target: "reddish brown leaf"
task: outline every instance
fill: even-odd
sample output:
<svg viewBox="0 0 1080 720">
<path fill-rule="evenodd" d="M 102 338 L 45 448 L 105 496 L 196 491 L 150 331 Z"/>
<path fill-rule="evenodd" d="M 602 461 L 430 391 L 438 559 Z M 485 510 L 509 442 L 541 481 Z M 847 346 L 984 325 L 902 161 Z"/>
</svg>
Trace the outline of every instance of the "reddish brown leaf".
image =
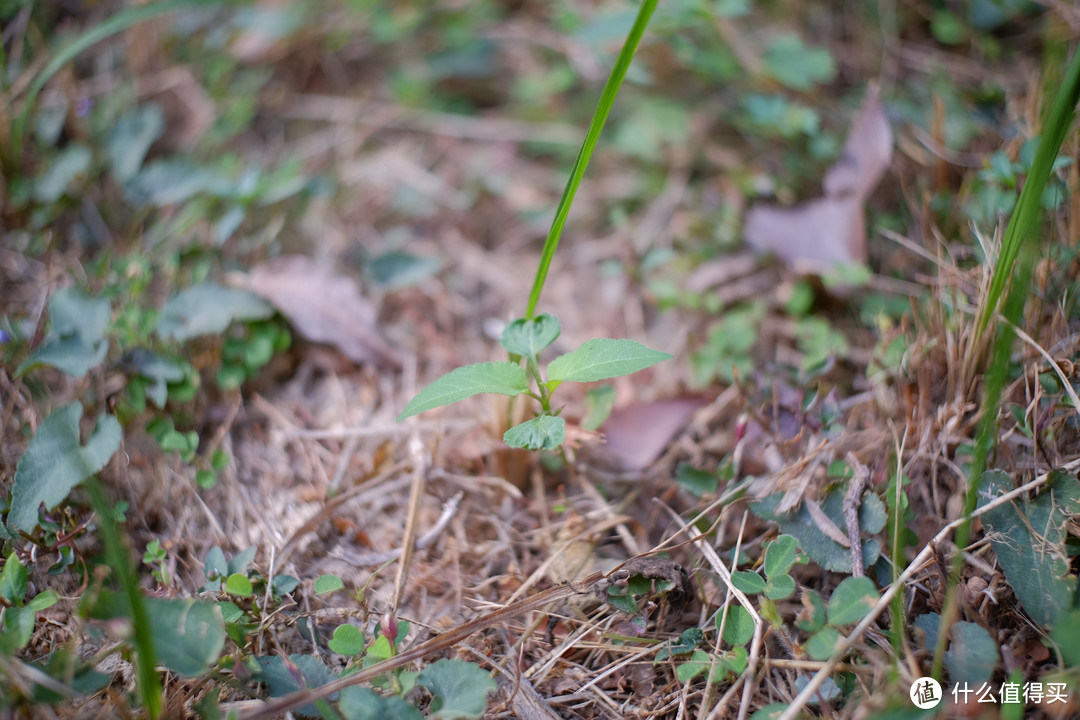
<svg viewBox="0 0 1080 720">
<path fill-rule="evenodd" d="M 694 412 L 705 405 L 706 401 L 699 397 L 688 397 L 647 403 L 638 403 L 616 409 L 600 428 L 606 437 L 603 452 L 612 463 L 626 470 L 640 470 L 646 468 L 658 458 L 676 435 L 690 419 Z"/>
</svg>

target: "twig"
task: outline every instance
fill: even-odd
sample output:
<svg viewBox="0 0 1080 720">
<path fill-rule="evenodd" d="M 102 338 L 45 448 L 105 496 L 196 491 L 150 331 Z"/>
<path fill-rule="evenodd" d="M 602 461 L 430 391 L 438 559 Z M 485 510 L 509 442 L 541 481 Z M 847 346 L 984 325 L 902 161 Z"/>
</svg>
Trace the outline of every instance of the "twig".
<svg viewBox="0 0 1080 720">
<path fill-rule="evenodd" d="M 460 491 L 444 503 L 443 510 L 433 526 L 417 539 L 415 543 L 415 549 L 423 549 L 429 546 L 442 532 L 456 513 L 464 495 L 464 491 Z M 399 548 L 379 553 L 357 554 L 342 548 L 334 548 L 329 554 L 350 564 L 357 567 L 364 567 L 380 565 L 401 556 L 404 548 Z"/>
<path fill-rule="evenodd" d="M 869 480 L 869 470 L 850 451 L 845 458 L 853 471 L 853 476 L 850 482 L 849 488 L 843 500 L 843 512 L 847 528 L 852 564 L 852 577 L 864 577 L 865 573 L 862 552 L 862 546 L 860 537 L 858 512 L 860 507 L 862 494 Z"/>
</svg>

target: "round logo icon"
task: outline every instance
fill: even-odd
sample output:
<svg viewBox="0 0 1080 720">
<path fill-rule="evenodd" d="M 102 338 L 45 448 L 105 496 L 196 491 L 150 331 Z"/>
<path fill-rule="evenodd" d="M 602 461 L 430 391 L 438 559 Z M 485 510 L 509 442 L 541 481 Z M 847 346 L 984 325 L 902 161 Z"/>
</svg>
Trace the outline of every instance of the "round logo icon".
<svg viewBox="0 0 1080 720">
<path fill-rule="evenodd" d="M 909 693 L 910 699 L 915 706 L 921 709 L 928 709 L 936 707 L 942 701 L 942 689 L 940 684 L 934 679 L 930 677 L 919 677 L 912 684 Z"/>
</svg>

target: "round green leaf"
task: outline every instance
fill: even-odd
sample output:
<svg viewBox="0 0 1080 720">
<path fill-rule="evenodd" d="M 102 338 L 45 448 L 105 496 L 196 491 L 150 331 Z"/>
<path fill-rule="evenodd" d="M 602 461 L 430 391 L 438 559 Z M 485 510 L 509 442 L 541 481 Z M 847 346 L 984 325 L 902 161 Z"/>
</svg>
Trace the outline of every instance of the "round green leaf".
<svg viewBox="0 0 1080 720">
<path fill-rule="evenodd" d="M 425 411 L 453 403 L 480 393 L 494 393 L 512 396 L 528 391 L 528 382 L 524 368 L 513 362 L 492 362 L 473 364 L 458 368 L 436 380 L 418 393 L 407 405 L 398 417 L 399 421 Z"/>
<path fill-rule="evenodd" d="M 547 371 L 548 381 L 563 381 L 592 382 L 634 373 L 673 356 L 664 352 L 653 350 L 635 341 L 627 339 L 595 339 L 584 342 L 578 349 L 554 359 L 549 365 Z"/>
<path fill-rule="evenodd" d="M 841 639 L 839 631 L 831 627 L 826 627 L 811 636 L 806 646 L 807 651 L 812 659 L 822 661 L 829 659 L 832 655 Z"/>
<path fill-rule="evenodd" d="M 732 604 L 728 609 L 723 631 L 723 640 L 733 646 L 741 646 L 753 639 L 754 625 L 753 619 L 749 612 L 742 606 Z M 718 627 L 722 616 L 718 613 L 716 619 Z"/>
<path fill-rule="evenodd" d="M 741 591 L 748 594 L 756 594 L 764 592 L 766 585 L 765 581 L 757 572 L 743 571 L 737 571 L 732 573 L 732 584 Z"/>
<path fill-rule="evenodd" d="M 343 655 L 353 656 L 358 655 L 364 652 L 366 644 L 362 632 L 354 625 L 346 623 L 339 626 L 335 629 L 332 637 L 328 644 L 331 650 L 336 653 Z"/>
<path fill-rule="evenodd" d="M 153 631 L 154 645 L 158 661 L 176 673 L 189 677 L 199 676 L 216 662 L 224 644 L 225 636 L 224 619 L 218 605 L 187 599 L 146 598 L 146 602 Z"/>
<path fill-rule="evenodd" d="M 496 683 L 483 669 L 472 663 L 456 659 L 441 659 L 426 667 L 417 678 L 417 684 L 427 688 L 433 696 L 431 706 L 432 716 L 437 718 L 454 719 L 481 718 L 487 707 L 487 694 L 496 690 Z"/>
<path fill-rule="evenodd" d="M 245 575 L 238 573 L 234 573 L 227 578 L 225 585 L 225 589 L 228 593 L 242 597 L 250 597 L 253 593 L 253 586 L 250 579 Z"/>
<path fill-rule="evenodd" d="M 551 449 L 559 447 L 565 441 L 565 421 L 560 417 L 548 415 L 542 415 L 508 429 L 504 435 L 504 441 L 511 447 L 522 448 L 530 450 Z"/>
<path fill-rule="evenodd" d="M 340 590 L 344 588 L 344 584 L 340 577 L 332 575 L 322 575 L 314 582 L 314 592 L 317 594 L 324 594 Z"/>
<path fill-rule="evenodd" d="M 865 577 L 848 577 L 843 580 L 833 592 L 828 604 L 828 618 L 831 625 L 837 626 L 857 623 L 865 617 L 869 611 L 875 607 L 878 599 L 878 593 L 872 581 Z"/>
<path fill-rule="evenodd" d="M 504 331 L 500 340 L 500 345 L 509 352 L 526 357 L 532 357 L 537 355 L 557 338 L 561 331 L 561 326 L 555 317 L 546 313 L 531 319 L 519 318 L 511 322 Z"/>
<path fill-rule="evenodd" d="M 790 575 L 782 574 L 777 576 L 769 578 L 764 591 L 765 595 L 771 599 L 776 600 L 784 599 L 793 595 L 796 589 L 796 583 Z"/>
</svg>

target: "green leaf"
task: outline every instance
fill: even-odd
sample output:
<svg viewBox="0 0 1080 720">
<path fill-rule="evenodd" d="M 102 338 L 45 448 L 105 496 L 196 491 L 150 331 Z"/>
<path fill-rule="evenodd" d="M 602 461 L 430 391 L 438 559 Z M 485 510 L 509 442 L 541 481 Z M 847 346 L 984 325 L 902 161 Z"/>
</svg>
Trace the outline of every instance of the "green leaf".
<svg viewBox="0 0 1080 720">
<path fill-rule="evenodd" d="M 80 445 L 79 421 L 83 413 L 82 405 L 75 402 L 57 409 L 45 419 L 32 439 L 18 465 L 11 493 L 11 508 L 7 522 L 9 527 L 31 532 L 38 524 L 38 507 L 42 504 L 51 509 L 65 499 L 72 488 L 100 470 L 118 449 L 122 433 L 120 425 L 115 418 L 107 414 L 99 417 L 93 432 L 85 446 Z"/>
<path fill-rule="evenodd" d="M 271 697 L 279 697 L 293 693 L 303 689 L 314 689 L 335 679 L 332 671 L 317 658 L 307 655 L 293 654 L 285 658 L 278 656 L 263 656 L 255 658 L 261 670 L 255 679 L 265 682 Z M 317 717 L 323 716 L 312 702 L 295 709 L 301 715 Z"/>
<path fill-rule="evenodd" d="M 948 670 L 950 681 L 955 684 L 967 684 L 977 687 L 982 683 L 989 681 L 995 670 L 999 659 L 999 654 L 997 644 L 987 631 L 976 623 L 958 621 L 950 627 L 951 642 L 948 650 L 945 654 L 944 661 Z"/>
<path fill-rule="evenodd" d="M 815 632 L 826 624 L 826 606 L 820 594 L 813 590 L 808 589 L 803 592 L 802 600 L 803 608 L 795 622 L 796 627 L 807 632 Z"/>
<path fill-rule="evenodd" d="M 635 341 L 627 339 L 594 339 L 585 342 L 577 349 L 552 360 L 547 369 L 548 381 L 564 381 L 591 382 L 630 374 L 646 368 L 661 361 L 672 358 L 670 354 L 650 349 Z"/>
<path fill-rule="evenodd" d="M 754 631 L 754 620 L 748 611 L 740 605 L 731 604 L 728 609 L 723 631 L 723 640 L 733 646 L 742 646 L 752 639 Z M 716 619 L 718 629 L 721 617 L 718 612 Z"/>
<path fill-rule="evenodd" d="M 441 659 L 426 667 L 420 674 L 417 680 L 417 684 L 427 688 L 433 696 L 431 706 L 432 716 L 446 720 L 481 718 L 487 707 L 487 694 L 496 690 L 496 683 L 485 671 L 475 664 L 455 659 Z"/>
<path fill-rule="evenodd" d="M 47 205 L 55 203 L 78 182 L 86 179 L 91 165 L 92 153 L 89 147 L 80 143 L 71 143 L 53 159 L 47 168 L 34 182 L 33 195 L 35 200 L 42 204 Z"/>
<path fill-rule="evenodd" d="M 676 481 L 695 497 L 699 498 L 705 494 L 717 492 L 719 480 L 717 473 L 695 468 L 685 462 L 680 462 L 676 470 Z"/>
<path fill-rule="evenodd" d="M 107 148 L 112 176 L 121 184 L 126 182 L 137 174 L 151 145 L 160 137 L 165 127 L 164 116 L 161 107 L 155 104 L 149 104 L 140 108 L 133 109 L 120 117 L 114 126 L 107 141 Z"/>
<path fill-rule="evenodd" d="M 341 690 L 339 705 L 339 711 L 346 720 L 423 720 L 423 716 L 417 708 L 396 695 L 382 697 L 369 688 L 356 686 L 351 686 Z"/>
<path fill-rule="evenodd" d="M 366 646 L 366 642 L 360 629 L 348 622 L 335 628 L 333 635 L 328 644 L 329 648 L 334 652 L 343 655 L 354 656 L 362 654 Z"/>
<path fill-rule="evenodd" d="M 199 602 L 193 599 L 145 598 L 152 629 L 157 660 L 174 672 L 187 677 L 197 677 L 216 663 L 225 641 L 224 621 L 220 608 L 214 603 Z"/>
<path fill-rule="evenodd" d="M 0 597 L 12 605 L 19 606 L 23 604 L 28 587 L 28 574 L 26 569 L 19 560 L 13 550 L 7 557 L 2 571 L 0 575 Z"/>
<path fill-rule="evenodd" d="M 772 42 L 763 57 L 765 71 L 772 77 L 791 89 L 804 91 L 811 90 L 815 84 L 831 81 L 836 72 L 836 64 L 830 52 L 824 48 L 818 48 L 806 45 L 799 36 L 792 33 L 780 33 Z"/>
<path fill-rule="evenodd" d="M 790 575 L 782 574 L 768 578 L 764 591 L 764 594 L 771 599 L 776 600 L 784 599 L 794 594 L 796 589 L 796 583 Z"/>
<path fill-rule="evenodd" d="M 494 393 L 512 396 L 528 391 L 528 382 L 524 368 L 513 362 L 491 362 L 473 364 L 458 368 L 436 380 L 418 393 L 408 404 L 398 417 L 399 421 L 425 411 L 453 403 L 480 393 Z"/>
<path fill-rule="evenodd" d="M 801 550 L 814 562 L 829 571 L 850 574 L 852 570 L 851 551 L 824 533 L 805 503 L 789 514 L 778 514 L 776 508 L 782 497 L 783 493 L 777 493 L 750 504 L 750 510 L 763 519 L 777 522 L 783 532 L 795 537 Z M 832 488 L 818 503 L 820 508 L 842 534 L 846 535 L 846 522 L 843 510 L 843 501 L 847 483 L 840 483 Z M 880 531 L 885 518 L 883 503 L 871 499 L 876 497 L 874 493 L 866 493 L 859 511 L 860 531 L 872 534 Z M 878 559 L 882 545 L 875 539 L 869 538 L 862 541 L 862 555 L 864 566 L 869 567 Z"/>
<path fill-rule="evenodd" d="M 365 266 L 365 271 L 375 284 L 385 291 L 395 290 L 414 285 L 437 272 L 442 265 L 442 261 L 435 257 L 415 256 L 401 251 L 392 251 L 372 258 Z"/>
<path fill-rule="evenodd" d="M 614 406 L 616 392 L 612 385 L 605 384 L 589 388 L 586 392 L 584 401 L 585 415 L 581 422 L 581 426 L 587 430 L 594 431 L 600 427 L 609 417 Z"/>
<path fill-rule="evenodd" d="M 250 597 L 253 593 L 253 586 L 251 581 L 246 575 L 239 573 L 234 573 L 227 578 L 225 582 L 225 591 L 231 594 L 241 597 Z"/>
<path fill-rule="evenodd" d="M 64 686 L 75 692 L 76 696 L 84 696 L 98 692 L 106 686 L 112 679 L 110 675 L 99 672 L 91 665 L 81 662 L 68 647 L 63 647 L 49 654 L 45 661 L 32 663 L 43 672 Z M 33 701 L 37 703 L 59 703 L 66 699 L 50 688 L 34 684 L 32 690 Z"/>
<path fill-rule="evenodd" d="M 674 639 L 665 644 L 656 655 L 654 659 L 654 665 L 671 657 L 688 654 L 692 652 L 704 638 L 704 633 L 699 627 L 690 627 L 683 631 L 678 639 Z"/>
<path fill-rule="evenodd" d="M 108 300 L 101 298 L 90 298 L 75 288 L 66 288 L 57 292 L 50 298 L 49 307 L 50 329 L 43 344 L 21 363 L 15 372 L 18 377 L 30 370 L 43 365 L 54 367 L 75 378 L 81 378 L 91 369 L 101 364 L 106 357 L 108 346 L 106 335 L 111 314 L 111 309 Z"/>
<path fill-rule="evenodd" d="M 765 575 L 770 578 L 785 574 L 792 568 L 797 559 L 798 540 L 789 535 L 781 535 L 767 545 L 765 550 L 764 565 Z"/>
<path fill-rule="evenodd" d="M 811 636 L 806 645 L 807 652 L 813 660 L 823 661 L 831 657 L 841 641 L 841 637 L 839 631 L 832 627 L 825 627 Z"/>
<path fill-rule="evenodd" d="M 519 318 L 511 322 L 504 331 L 500 340 L 501 346 L 509 352 L 526 357 L 534 357 L 551 344 L 559 336 L 561 329 L 559 322 L 555 317 L 546 313 L 531 319 Z"/>
<path fill-rule="evenodd" d="M 168 389 L 168 384 L 182 381 L 185 377 L 184 362 L 163 356 L 143 348 L 136 348 L 124 355 L 124 362 L 129 365 L 142 377 L 150 381 L 146 394 L 157 407 L 163 409 L 167 401 Z"/>
<path fill-rule="evenodd" d="M 292 592 L 298 587 L 300 582 L 298 578 L 290 575 L 278 575 L 273 578 L 272 587 L 274 594 L 280 597 Z"/>
<path fill-rule="evenodd" d="M 830 624 L 836 626 L 852 624 L 859 622 L 876 606 L 878 599 L 878 593 L 872 581 L 866 577 L 847 577 L 837 586 L 829 600 L 828 609 L 828 619 Z"/>
<path fill-rule="evenodd" d="M 322 575 L 314 582 L 314 591 L 317 595 L 330 593 L 344 588 L 344 584 L 340 577 L 332 575 Z"/>
<path fill-rule="evenodd" d="M 712 664 L 712 659 L 709 654 L 701 650 L 695 650 L 687 661 L 680 663 L 676 669 L 676 676 L 681 683 L 685 683 L 690 681 L 709 670 Z"/>
<path fill-rule="evenodd" d="M 156 331 L 159 336 L 166 339 L 174 339 L 182 342 L 198 336 L 223 333 L 232 322 L 265 319 L 273 315 L 273 307 L 261 298 L 246 290 L 225 287 L 214 283 L 204 283 L 184 289 L 167 301 L 160 311 Z"/>
<path fill-rule="evenodd" d="M 1067 472 L 1055 470 L 1035 500 L 1020 498 L 984 513 L 982 521 L 1005 576 L 1020 602 L 1031 617 L 1042 625 L 1050 625 L 1071 606 L 1072 598 L 1077 586 L 1077 576 L 1071 572 L 1065 544 L 1069 519 L 1080 513 L 1080 483 Z M 982 505 L 1015 487 L 1011 478 L 1003 471 L 993 470 L 982 474 L 979 484 L 979 500 Z M 1039 535 L 1033 537 L 1032 528 Z"/>
<path fill-rule="evenodd" d="M 736 571 L 731 574 L 732 584 L 741 591 L 748 594 L 756 594 L 764 592 L 766 585 L 765 581 L 758 573 L 749 571 Z"/>
<path fill-rule="evenodd" d="M 531 450 L 552 449 L 559 447 L 565 440 L 565 421 L 560 417 L 548 415 L 542 415 L 511 428 L 504 433 L 504 441 L 511 447 Z"/>
<path fill-rule="evenodd" d="M 125 191 L 130 201 L 137 205 L 149 205 L 160 207 L 179 204 L 201 193 L 207 193 L 224 197 L 230 196 L 235 186 L 234 181 L 206 168 L 196 166 L 184 160 L 163 159 L 149 163 L 126 184 Z"/>
<path fill-rule="evenodd" d="M 235 573 L 246 572 L 253 561 L 257 552 L 257 546 L 251 545 L 235 555 L 228 563 L 227 570 L 227 574 L 231 575 Z"/>
</svg>

